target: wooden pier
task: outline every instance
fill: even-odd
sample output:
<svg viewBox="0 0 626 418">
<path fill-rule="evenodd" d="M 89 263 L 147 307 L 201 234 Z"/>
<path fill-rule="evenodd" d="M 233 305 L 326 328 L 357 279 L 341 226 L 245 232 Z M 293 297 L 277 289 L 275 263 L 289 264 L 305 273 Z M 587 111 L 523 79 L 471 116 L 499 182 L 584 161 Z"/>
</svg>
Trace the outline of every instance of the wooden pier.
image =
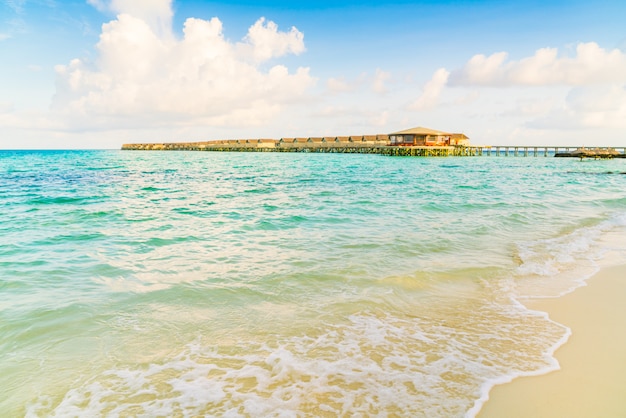
<svg viewBox="0 0 626 418">
<path fill-rule="evenodd" d="M 374 154 L 394 156 L 444 157 L 451 156 L 475 156 L 498 157 L 502 156 L 525 157 L 549 157 L 614 158 L 626 158 L 626 147 L 601 147 L 593 148 L 593 152 L 581 157 L 581 148 L 572 146 L 475 146 L 465 145 L 443 146 L 405 146 L 389 145 L 387 136 L 371 136 L 321 138 L 259 139 L 169 143 L 144 143 L 124 144 L 121 150 L 148 151 L 202 151 L 225 152 L 294 152 L 317 153 L 345 153 Z"/>
<path fill-rule="evenodd" d="M 580 157 L 580 151 L 586 148 L 570 146 L 491 146 L 484 152 L 489 156 L 493 155 L 498 156 L 522 156 L 526 157 L 531 156 L 542 156 L 546 157 L 550 156 L 559 157 Z M 586 156 L 601 158 L 626 158 L 626 147 L 595 147 L 587 150 L 590 152 Z"/>
</svg>

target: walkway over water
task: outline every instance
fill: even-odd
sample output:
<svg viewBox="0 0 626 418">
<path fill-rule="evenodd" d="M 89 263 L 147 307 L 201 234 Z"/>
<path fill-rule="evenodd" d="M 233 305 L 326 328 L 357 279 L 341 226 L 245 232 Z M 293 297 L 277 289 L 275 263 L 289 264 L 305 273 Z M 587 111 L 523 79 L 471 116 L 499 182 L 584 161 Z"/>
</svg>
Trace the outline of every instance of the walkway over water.
<svg viewBox="0 0 626 418">
<path fill-rule="evenodd" d="M 216 141 L 177 143 L 146 143 L 124 144 L 121 150 L 172 151 L 206 151 L 229 152 L 298 152 L 321 153 L 350 153 L 375 154 L 397 156 L 433 156 L 437 157 L 450 156 L 537 156 L 569 156 L 581 148 L 574 146 L 516 146 L 512 145 L 492 146 L 472 146 L 468 145 L 446 146 L 390 146 L 387 141 L 326 141 L 322 138 L 313 140 L 309 140 L 288 142 L 267 139 Z M 626 147 L 593 147 L 594 152 L 614 152 L 607 158 L 626 158 Z"/>
</svg>

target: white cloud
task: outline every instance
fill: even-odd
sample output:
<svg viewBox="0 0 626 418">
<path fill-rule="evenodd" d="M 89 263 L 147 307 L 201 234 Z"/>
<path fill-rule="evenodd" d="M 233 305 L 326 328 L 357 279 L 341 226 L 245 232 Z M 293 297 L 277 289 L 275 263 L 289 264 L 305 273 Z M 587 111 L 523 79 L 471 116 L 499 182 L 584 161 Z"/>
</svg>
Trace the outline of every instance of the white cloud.
<svg viewBox="0 0 626 418">
<path fill-rule="evenodd" d="M 391 79 L 391 73 L 384 71 L 380 69 L 376 69 L 374 79 L 372 85 L 372 90 L 379 94 L 383 94 L 387 92 L 387 89 L 385 84 L 387 80 Z"/>
<path fill-rule="evenodd" d="M 111 0 L 111 8 L 115 13 L 122 14 L 127 14 L 140 19 L 147 23 L 154 32 L 161 36 L 165 36 L 171 34 L 173 13 L 171 5 L 171 0 Z"/>
<path fill-rule="evenodd" d="M 556 106 L 544 115 L 528 123 L 528 127 L 547 129 L 613 128 L 626 129 L 626 87 L 612 85 L 606 86 L 580 87 L 572 89 L 565 100 L 560 106 Z"/>
<path fill-rule="evenodd" d="M 355 87 L 354 85 L 349 83 L 342 78 L 331 78 L 327 80 L 327 87 L 330 92 L 334 94 L 353 91 Z"/>
<path fill-rule="evenodd" d="M 275 23 L 270 21 L 266 22 L 264 18 L 261 18 L 250 28 L 243 44 L 240 44 L 244 51 L 251 54 L 257 61 L 262 62 L 277 57 L 292 53 L 297 55 L 305 51 L 304 40 L 304 35 L 293 26 L 289 32 L 279 32 L 278 27 Z"/>
<path fill-rule="evenodd" d="M 280 111 L 282 105 L 302 97 L 315 82 L 308 68 L 299 68 L 293 73 L 283 65 L 263 66 L 269 59 L 304 51 L 303 34 L 293 27 L 289 32 L 279 32 L 276 24 L 260 19 L 250 28 L 245 38 L 237 44 L 225 39 L 222 32 L 222 24 L 218 18 L 207 20 L 190 18 L 185 21 L 182 40 L 170 36 L 171 24 L 171 10 L 169 0 L 158 0 L 159 7 L 148 11 L 150 0 L 134 1 L 113 0 L 110 7 L 125 12 L 118 15 L 116 19 L 103 25 L 97 49 L 97 59 L 92 62 L 74 58 L 68 65 L 57 66 L 57 91 L 53 101 L 54 109 L 71 117 L 72 124 L 119 126 L 143 126 L 147 123 L 154 124 L 188 123 L 218 125 L 235 122 L 240 125 L 260 124 Z M 91 3 L 101 6 L 101 1 Z"/>
<path fill-rule="evenodd" d="M 87 2 L 101 12 L 109 11 L 115 14 L 128 14 L 143 21 L 151 27 L 152 31 L 162 36 L 168 36 L 171 32 L 171 24 L 173 16 L 173 12 L 171 6 L 172 0 L 112 0 L 108 1 L 102 0 L 87 0 Z"/>
<path fill-rule="evenodd" d="M 482 55 L 476 55 L 471 58 L 462 69 L 453 71 L 450 76 L 450 85 L 472 85 L 497 86 L 526 85 L 530 86 L 563 85 L 576 86 L 626 82 L 626 54 L 618 49 L 608 50 L 602 48 L 594 42 L 577 44 L 574 57 L 566 56 L 560 56 L 557 48 L 544 48 L 537 50 L 533 56 L 516 61 L 507 61 L 508 55 L 505 51 L 488 56 Z"/>
<path fill-rule="evenodd" d="M 26 0 L 6 0 L 3 2 L 17 14 L 22 14 L 24 11 L 24 6 L 26 2 Z"/>
<path fill-rule="evenodd" d="M 11 38 L 11 35 L 4 33 L 0 33 L 0 41 L 1 41 Z"/>
<path fill-rule="evenodd" d="M 440 95 L 448 80 L 450 73 L 444 68 L 439 68 L 433 75 L 430 81 L 425 84 L 421 95 L 418 99 L 409 105 L 409 110 L 426 110 L 434 108 L 438 104 Z"/>
<path fill-rule="evenodd" d="M 481 116 L 494 121 L 504 116 L 528 133 L 528 129 L 569 132 L 593 129 L 598 132 L 626 128 L 626 53 L 618 49 L 607 50 L 592 42 L 578 44 L 571 53 L 560 53 L 556 48 L 541 48 L 532 55 L 518 60 L 510 60 L 506 51 L 488 55 L 475 55 L 461 67 L 450 72 L 442 68 L 436 71 L 431 80 L 424 86 L 422 95 L 409 106 L 409 110 L 428 110 L 436 108 L 446 86 L 459 88 L 472 87 L 469 95 L 450 102 L 458 106 L 458 112 L 470 116 L 476 107 L 473 102 L 480 99 Z"/>
<path fill-rule="evenodd" d="M 91 5 L 97 9 L 98 11 L 103 12 L 109 10 L 109 6 L 108 5 L 105 1 L 99 0 L 87 0 L 87 3 Z"/>
</svg>

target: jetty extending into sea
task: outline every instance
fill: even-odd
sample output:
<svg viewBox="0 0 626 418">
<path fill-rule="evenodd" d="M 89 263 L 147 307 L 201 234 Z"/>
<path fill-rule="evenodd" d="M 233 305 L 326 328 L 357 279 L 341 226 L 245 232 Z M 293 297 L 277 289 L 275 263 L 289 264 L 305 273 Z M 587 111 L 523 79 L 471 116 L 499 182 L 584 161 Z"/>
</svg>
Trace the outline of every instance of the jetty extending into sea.
<svg viewBox="0 0 626 418">
<path fill-rule="evenodd" d="M 121 150 L 148 151 L 207 151 L 230 152 L 300 152 L 323 153 L 354 153 L 399 156 L 522 156 L 543 156 L 603 159 L 608 158 L 626 158 L 626 147 L 603 147 L 588 149 L 581 153 L 582 148 L 566 146 L 465 146 L 461 145 L 453 146 L 394 146 L 386 144 L 376 144 L 360 143 L 333 145 L 309 143 L 285 145 L 278 142 L 269 146 L 265 143 L 254 143 L 255 140 L 247 140 L 237 143 L 218 143 L 218 141 L 167 143 L 144 143 L 124 144 Z"/>
<path fill-rule="evenodd" d="M 389 134 L 321 137 L 266 139 L 236 139 L 190 142 L 146 143 L 132 143 L 122 145 L 122 150 L 145 151 L 203 151 L 226 152 L 287 152 L 376 154 L 394 156 L 412 156 L 435 157 L 459 156 L 545 156 L 585 158 L 626 158 L 626 147 L 599 147 L 590 149 L 572 146 L 556 146 L 470 145 L 468 137 L 463 134 L 456 134 L 419 127 Z"/>
</svg>

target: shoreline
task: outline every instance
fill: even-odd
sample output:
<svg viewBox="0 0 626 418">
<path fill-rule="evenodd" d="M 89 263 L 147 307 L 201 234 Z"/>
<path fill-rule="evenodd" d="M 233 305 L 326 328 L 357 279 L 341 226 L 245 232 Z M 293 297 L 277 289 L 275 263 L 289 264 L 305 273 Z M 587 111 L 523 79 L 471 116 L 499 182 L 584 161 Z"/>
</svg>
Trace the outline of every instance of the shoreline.
<svg viewBox="0 0 626 418">
<path fill-rule="evenodd" d="M 527 300 L 523 304 L 530 309 L 547 312 L 551 319 L 572 329 L 570 339 L 555 351 L 555 356 L 560 366 L 558 370 L 535 376 L 519 377 L 510 382 L 494 386 L 489 393 L 489 397 L 477 415 L 478 418 L 517 417 L 551 418 L 556 417 L 611 417 L 626 416 L 626 403 L 623 399 L 623 394 L 626 389 L 626 271 L 626 265 L 604 267 L 587 281 L 585 285 L 559 298 Z"/>
</svg>

